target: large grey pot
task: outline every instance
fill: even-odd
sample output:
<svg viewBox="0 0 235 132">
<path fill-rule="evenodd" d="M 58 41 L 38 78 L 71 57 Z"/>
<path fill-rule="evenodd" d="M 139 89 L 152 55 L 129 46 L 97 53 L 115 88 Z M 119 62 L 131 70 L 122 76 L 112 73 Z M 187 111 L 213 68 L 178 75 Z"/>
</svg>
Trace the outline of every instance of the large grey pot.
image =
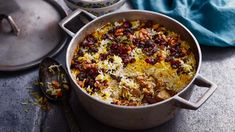
<svg viewBox="0 0 235 132">
<path fill-rule="evenodd" d="M 71 14 L 60 22 L 60 26 L 61 26 L 63 30 L 73 37 L 68 47 L 66 57 L 66 66 L 76 92 L 81 103 L 90 115 L 94 117 L 105 124 L 115 127 L 126 129 L 144 129 L 153 127 L 161 124 L 171 119 L 176 113 L 180 108 L 195 110 L 199 108 L 212 94 L 216 90 L 216 85 L 212 82 L 199 75 L 199 71 L 201 63 L 201 51 L 198 43 L 196 39 L 190 31 L 185 27 L 181 24 L 175 20 L 167 16 L 154 12 L 133 10 L 129 11 L 112 13 L 96 18 L 96 17 L 90 14 L 85 11 L 78 9 Z M 75 49 L 79 43 L 83 40 L 85 36 L 108 22 L 112 21 L 121 20 L 119 19 L 134 20 L 152 20 L 165 26 L 170 30 L 174 31 L 180 35 L 182 39 L 188 41 L 191 46 L 194 53 L 196 57 L 197 63 L 197 70 L 196 74 L 190 83 L 180 92 L 171 98 L 161 102 L 145 106 L 141 106 L 137 107 L 133 106 L 118 106 L 111 104 L 106 103 L 100 100 L 95 99 L 85 92 L 81 90 L 80 86 L 76 82 L 75 78 L 71 74 L 70 66 L 73 54 Z M 205 87 L 209 89 L 195 102 L 188 101 L 191 95 L 193 88 L 191 87 L 195 84 L 201 87 Z M 78 26 L 82 22 L 87 24 L 83 26 Z M 73 29 L 77 28 L 77 30 Z"/>
</svg>

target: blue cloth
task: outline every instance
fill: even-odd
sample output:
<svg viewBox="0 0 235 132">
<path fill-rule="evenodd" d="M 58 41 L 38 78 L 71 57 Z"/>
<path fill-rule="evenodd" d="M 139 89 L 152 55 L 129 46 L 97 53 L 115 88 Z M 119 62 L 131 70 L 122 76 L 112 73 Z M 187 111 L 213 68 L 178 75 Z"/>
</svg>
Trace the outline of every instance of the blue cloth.
<svg viewBox="0 0 235 132">
<path fill-rule="evenodd" d="M 187 27 L 195 36 L 199 42 L 199 43 L 203 45 L 214 46 L 226 47 L 231 46 L 235 46 L 235 0 L 131 0 L 131 4 L 132 4 L 134 8 L 144 10 L 149 10 L 162 13 L 169 16 L 174 18 L 179 21 Z"/>
</svg>

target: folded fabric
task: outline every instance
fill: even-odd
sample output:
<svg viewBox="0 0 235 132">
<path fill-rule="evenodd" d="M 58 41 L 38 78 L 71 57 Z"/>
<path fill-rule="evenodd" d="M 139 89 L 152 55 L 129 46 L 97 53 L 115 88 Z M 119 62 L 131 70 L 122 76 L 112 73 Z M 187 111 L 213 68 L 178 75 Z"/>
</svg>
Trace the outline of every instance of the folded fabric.
<svg viewBox="0 0 235 132">
<path fill-rule="evenodd" d="M 214 46 L 226 47 L 231 46 L 235 46 L 235 0 L 131 0 L 131 4 L 132 4 L 134 8 L 144 10 L 149 10 L 162 13 L 169 16 L 174 18 L 186 26 L 195 36 L 199 42 L 199 43 L 203 45 Z"/>
</svg>

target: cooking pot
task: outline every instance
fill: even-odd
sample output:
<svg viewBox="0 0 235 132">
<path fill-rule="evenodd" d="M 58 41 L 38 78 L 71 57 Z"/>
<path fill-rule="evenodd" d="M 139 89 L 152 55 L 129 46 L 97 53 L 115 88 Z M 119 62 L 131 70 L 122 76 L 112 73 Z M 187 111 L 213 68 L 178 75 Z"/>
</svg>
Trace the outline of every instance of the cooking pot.
<svg viewBox="0 0 235 132">
<path fill-rule="evenodd" d="M 78 9 L 68 16 L 62 20 L 59 24 L 63 30 L 69 34 L 72 38 L 67 50 L 66 57 L 66 66 L 70 77 L 81 104 L 82 104 L 89 114 L 105 124 L 115 127 L 119 128 L 128 129 L 144 129 L 153 127 L 161 124 L 171 119 L 177 112 L 181 108 L 196 110 L 212 95 L 216 88 L 216 84 L 206 79 L 199 74 L 199 71 L 201 63 L 201 51 L 198 43 L 196 39 L 193 35 L 187 28 L 177 21 L 169 17 L 162 14 L 148 11 L 131 10 L 122 12 L 111 13 L 97 18 L 91 14 L 85 11 Z M 196 58 L 197 64 L 197 70 L 195 75 L 187 86 L 177 94 L 172 97 L 168 99 L 154 104 L 150 104 L 145 106 L 120 106 L 112 104 L 109 104 L 101 100 L 99 100 L 89 95 L 88 93 L 84 92 L 76 82 L 76 80 L 73 76 L 70 69 L 71 61 L 74 54 L 75 49 L 82 40 L 89 34 L 108 22 L 112 21 L 123 20 L 121 19 L 132 20 L 151 20 L 164 26 L 168 29 L 174 31 L 179 34 L 182 38 L 182 40 L 188 41 Z M 193 85 L 197 85 L 199 87 L 206 87 L 207 91 L 195 102 L 192 102 L 188 100 L 190 97 L 193 90 Z M 79 25 L 83 23 L 83 26 Z"/>
</svg>

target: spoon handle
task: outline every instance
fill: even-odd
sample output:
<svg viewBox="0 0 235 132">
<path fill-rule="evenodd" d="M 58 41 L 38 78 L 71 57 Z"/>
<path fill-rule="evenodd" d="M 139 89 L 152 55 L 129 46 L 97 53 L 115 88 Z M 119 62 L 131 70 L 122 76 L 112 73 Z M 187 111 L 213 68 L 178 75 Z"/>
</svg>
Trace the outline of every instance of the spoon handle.
<svg viewBox="0 0 235 132">
<path fill-rule="evenodd" d="M 62 103 L 62 108 L 64 112 L 66 118 L 71 132 L 80 132 L 80 128 L 78 127 L 78 123 L 77 118 L 76 120 L 74 113 L 73 115 L 73 111 L 69 104 L 67 100 L 63 100 Z"/>
</svg>

